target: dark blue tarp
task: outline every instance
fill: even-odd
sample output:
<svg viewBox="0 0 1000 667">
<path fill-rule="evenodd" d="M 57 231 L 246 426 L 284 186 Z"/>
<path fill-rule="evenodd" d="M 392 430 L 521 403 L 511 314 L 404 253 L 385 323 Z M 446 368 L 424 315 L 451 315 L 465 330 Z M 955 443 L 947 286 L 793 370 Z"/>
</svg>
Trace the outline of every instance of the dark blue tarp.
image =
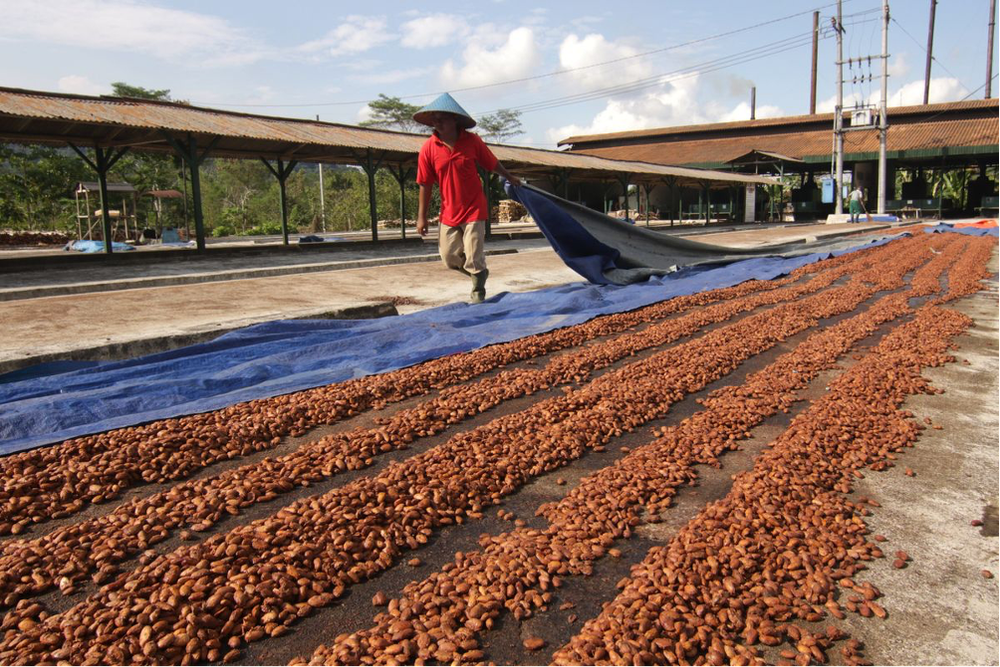
<svg viewBox="0 0 1000 667">
<path fill-rule="evenodd" d="M 526 293 L 501 293 L 478 305 L 458 303 L 396 317 L 351 321 L 295 320 L 270 322 L 228 333 L 210 342 L 124 361 L 49 364 L 0 376 L 0 453 L 9 453 L 72 437 L 150 421 L 221 408 L 235 403 L 283 394 L 411 365 L 424 361 L 587 321 L 601 314 L 626 311 L 681 295 L 735 285 L 751 279 L 768 280 L 841 251 L 788 258 L 770 257 L 746 260 L 719 267 L 693 267 L 626 287 L 578 283 Z"/>
<path fill-rule="evenodd" d="M 973 236 L 989 236 L 998 237 L 998 227 L 987 228 L 979 227 L 957 227 L 944 223 L 940 223 L 932 227 L 925 227 L 925 233 L 940 233 L 953 232 Z"/>
<path fill-rule="evenodd" d="M 706 264 L 717 265 L 750 258 L 768 256 L 786 257 L 832 251 L 850 245 L 839 238 L 789 242 L 740 248 L 698 242 L 627 223 L 528 185 L 514 188 L 507 184 L 507 192 L 524 205 L 555 251 L 568 266 L 592 283 L 623 285 L 643 281 L 652 275 L 664 275 L 680 268 Z"/>
</svg>

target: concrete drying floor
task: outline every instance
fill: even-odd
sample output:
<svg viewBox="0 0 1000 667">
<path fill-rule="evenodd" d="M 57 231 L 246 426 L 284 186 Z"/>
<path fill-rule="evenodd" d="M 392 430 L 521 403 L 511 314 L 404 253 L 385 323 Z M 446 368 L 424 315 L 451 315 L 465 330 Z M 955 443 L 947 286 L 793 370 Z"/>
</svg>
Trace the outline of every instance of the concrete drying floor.
<svg viewBox="0 0 1000 667">
<path fill-rule="evenodd" d="M 867 472 L 853 493 L 875 499 L 881 506 L 865 519 L 873 532 L 887 536 L 886 553 L 905 548 L 913 559 L 904 570 L 893 569 L 887 558 L 872 563 L 863 579 L 875 581 L 884 595 L 889 617 L 883 621 L 852 616 L 838 624 L 865 643 L 865 659 L 876 664 L 998 664 L 998 635 L 998 454 L 998 335 L 997 252 L 993 252 L 992 277 L 981 292 L 949 305 L 973 317 L 976 326 L 958 339 L 957 362 L 924 372 L 945 394 L 912 396 L 904 407 L 942 427 L 924 430 L 914 448 L 901 453 L 895 467 L 882 472 Z M 225 328 L 278 317 L 292 317 L 351 307 L 396 302 L 399 313 L 466 299 L 468 282 L 433 262 L 15 301 L 0 304 L 4 359 L 45 349 L 58 352 L 114 340 L 122 342 Z M 764 446 L 785 429 L 793 414 L 760 425 L 742 449 L 723 456 L 721 469 L 699 467 L 699 485 L 679 494 L 664 523 L 642 527 L 632 539 L 620 541 L 621 559 L 604 558 L 595 566 L 595 575 L 564 589 L 557 601 L 574 602 L 574 610 L 548 610 L 521 624 L 506 616 L 487 639 L 490 658 L 501 663 L 542 664 L 548 661 L 560 638 L 580 626 L 567 617 L 591 618 L 616 592 L 615 584 L 653 546 L 664 542 L 702 507 L 729 491 L 731 475 L 749 467 Z M 315 646 L 339 631 L 366 628 L 377 611 L 369 602 L 377 590 L 397 597 L 407 582 L 439 569 L 458 550 L 475 549 L 479 533 L 497 534 L 511 527 L 491 512 L 473 526 L 444 528 L 419 554 L 423 563 L 414 569 L 402 563 L 373 580 L 353 587 L 339 603 L 297 624 L 286 638 L 251 645 L 239 661 L 244 664 L 284 664 L 295 656 L 308 656 Z M 503 507 L 534 526 L 533 512 L 541 502 L 558 499 L 582 477 L 620 457 L 619 446 L 633 446 L 649 441 L 652 429 L 669 422 L 663 419 L 617 439 L 605 452 L 591 453 L 557 472 L 541 476 L 504 500 Z M 490 291 L 527 290 L 579 280 L 551 251 L 534 242 L 520 242 L 517 253 L 490 257 Z M 325 433 L 366 425 L 422 400 L 415 399 L 286 441 L 278 449 L 220 466 L 211 472 L 281 453 Z M 458 426 L 467 430 L 557 392 L 553 390 L 528 399 L 519 399 Z M 300 493 L 312 494 L 362 475 L 374 475 L 392 461 L 412 455 L 401 450 L 370 468 Z M 701 409 L 695 401 L 714 387 L 710 386 L 671 408 L 670 423 Z M 528 654 L 520 644 L 528 635 L 551 637 L 548 649 Z M 721 384 L 734 384 L 781 350 L 757 358 Z M 830 374 L 815 379 L 803 396 L 809 401 L 822 395 Z M 742 241 L 751 243 L 774 242 L 782 230 L 767 230 Z M 57 612 L 76 601 L 51 594 L 43 600 Z M 239 523 L 270 514 L 275 508 L 262 506 L 240 516 Z M 452 429 L 420 446 L 430 448 L 455 434 Z M 137 488 L 125 497 L 150 494 L 158 488 Z M 177 539 L 159 546 L 162 552 L 179 546 Z M 736 244 L 738 236 L 710 240 Z M 568 481 L 568 488 L 555 484 L 558 476 Z"/>
<path fill-rule="evenodd" d="M 380 250 L 341 250 L 292 256 L 279 254 L 166 261 L 134 262 L 113 266 L 97 264 L 0 274 L 0 316 L 5 334 L 0 338 L 0 373 L 55 359 L 106 359 L 131 357 L 202 341 L 233 329 L 276 319 L 322 317 L 367 317 L 409 312 L 469 299 L 470 281 L 440 265 L 432 233 L 423 244 Z M 580 277 L 564 265 L 543 238 L 490 241 L 486 246 L 491 274 L 487 288 L 490 295 L 505 291 L 521 292 L 578 281 Z M 891 232 L 911 226 L 878 224 L 801 225 L 797 224 L 712 233 L 700 230 L 690 237 L 708 243 L 741 247 L 879 231 Z"/>
</svg>

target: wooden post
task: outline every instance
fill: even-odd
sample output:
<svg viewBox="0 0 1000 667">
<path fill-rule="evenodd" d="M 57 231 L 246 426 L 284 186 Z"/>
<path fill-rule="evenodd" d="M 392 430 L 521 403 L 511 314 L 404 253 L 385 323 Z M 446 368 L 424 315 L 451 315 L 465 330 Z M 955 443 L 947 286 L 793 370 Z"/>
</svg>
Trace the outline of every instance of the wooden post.
<svg viewBox="0 0 1000 667">
<path fill-rule="evenodd" d="M 100 191 L 104 242 L 106 254 L 113 254 L 113 241 L 110 214 L 108 209 L 110 204 L 107 186 L 107 174 L 114 165 L 130 148 L 124 146 L 116 154 L 110 149 L 106 150 L 95 144 L 94 148 L 95 154 L 95 160 L 91 160 L 83 151 L 73 144 L 68 144 L 92 169 L 97 172 Z"/>
<path fill-rule="evenodd" d="M 276 159 L 277 168 L 273 167 L 267 159 L 261 157 L 261 160 L 277 179 L 279 183 L 280 208 L 283 242 L 284 246 L 289 244 L 288 222 L 288 212 L 286 188 L 286 180 L 298 163 L 295 159 L 291 161 L 286 165 L 281 159 Z"/>
</svg>

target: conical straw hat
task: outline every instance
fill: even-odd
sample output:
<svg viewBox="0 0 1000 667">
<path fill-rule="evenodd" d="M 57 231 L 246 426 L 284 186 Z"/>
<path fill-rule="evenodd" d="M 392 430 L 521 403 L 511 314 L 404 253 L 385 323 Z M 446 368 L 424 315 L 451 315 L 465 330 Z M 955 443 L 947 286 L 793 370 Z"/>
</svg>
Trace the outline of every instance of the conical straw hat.
<svg viewBox="0 0 1000 667">
<path fill-rule="evenodd" d="M 449 93 L 444 93 L 436 99 L 422 108 L 412 116 L 414 120 L 425 125 L 431 125 L 428 119 L 429 115 L 436 112 L 444 112 L 456 115 L 458 128 L 469 129 L 475 126 L 476 122 L 454 99 Z"/>
</svg>

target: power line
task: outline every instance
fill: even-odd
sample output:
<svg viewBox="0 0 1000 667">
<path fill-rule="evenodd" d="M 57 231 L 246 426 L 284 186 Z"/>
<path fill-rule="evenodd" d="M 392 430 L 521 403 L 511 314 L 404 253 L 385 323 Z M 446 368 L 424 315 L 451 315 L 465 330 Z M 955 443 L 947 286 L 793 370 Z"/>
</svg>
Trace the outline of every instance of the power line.
<svg viewBox="0 0 1000 667">
<path fill-rule="evenodd" d="M 435 92 L 416 94 L 398 97 L 399 100 L 423 98 L 439 95 L 443 92 L 464 92 L 520 83 L 576 72 L 649 56 L 730 36 L 785 21 L 837 5 L 833 2 L 806 10 L 725 32 L 641 53 L 574 68 L 563 69 L 543 74 L 480 85 Z M 371 99 L 353 101 L 287 104 L 251 104 L 247 103 L 221 104 L 213 104 L 218 107 L 265 108 L 320 107 L 366 104 L 372 101 Z M 866 10 L 853 15 L 862 15 L 873 10 Z"/>
<path fill-rule="evenodd" d="M 811 43 L 812 30 L 719 58 L 650 77 L 612 86 L 508 108 L 510 110 L 526 113 L 594 100 L 612 95 L 629 93 L 702 74 L 708 73 L 785 52 Z M 849 26 L 863 25 L 876 19 L 859 18 L 843 24 Z M 876 12 L 881 12 L 881 8 L 852 14 L 845 18 L 859 17 Z M 828 39 L 831 35 L 832 29 L 824 29 L 821 39 Z M 479 112 L 480 115 L 495 113 L 495 111 Z"/>
<path fill-rule="evenodd" d="M 897 21 L 895 17 L 890 17 L 890 20 L 894 23 L 926 54 L 926 47 L 917 40 Z M 964 82 L 962 82 L 960 78 L 948 69 L 937 57 L 932 54 L 932 61 L 939 65 L 942 69 L 965 86 Z"/>
<path fill-rule="evenodd" d="M 558 97 L 513 107 L 510 109 L 524 113 L 569 105 L 615 95 L 621 95 L 661 85 L 666 83 L 720 70 L 805 46 L 811 43 L 812 31 L 797 35 L 712 60 L 623 84 L 591 90 L 581 93 Z M 827 34 L 821 39 L 828 39 Z"/>
</svg>

